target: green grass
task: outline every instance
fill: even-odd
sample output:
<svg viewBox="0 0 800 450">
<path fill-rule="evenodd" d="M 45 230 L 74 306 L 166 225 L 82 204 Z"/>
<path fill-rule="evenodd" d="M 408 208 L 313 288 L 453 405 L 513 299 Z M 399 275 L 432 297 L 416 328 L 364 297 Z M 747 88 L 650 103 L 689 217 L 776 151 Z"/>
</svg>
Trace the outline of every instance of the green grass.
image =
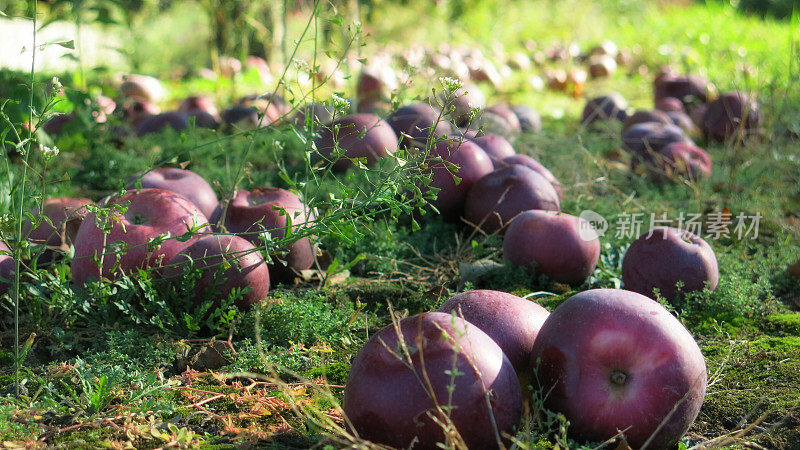
<svg viewBox="0 0 800 450">
<path fill-rule="evenodd" d="M 89 292 L 71 287 L 68 260 L 25 274 L 20 340 L 37 333 L 23 370 L 27 393 L 19 399 L 0 397 L 0 442 L 45 438 L 48 444 L 74 448 L 125 443 L 152 449 L 175 439 L 189 445 L 226 449 L 250 441 L 277 448 L 330 443 L 322 417 L 341 400 L 342 388 L 315 384 L 320 378 L 337 387 L 346 383 L 351 360 L 369 336 L 390 322 L 388 304 L 401 316 L 432 310 L 453 293 L 473 288 L 495 289 L 531 297 L 551 310 L 575 292 L 591 288 L 621 286 L 621 257 L 633 237 L 616 234 L 620 214 L 707 214 L 727 207 L 733 215 L 761 213 L 758 239 L 710 239 L 721 267 L 719 288 L 686 296 L 675 309 L 699 341 L 712 376 L 708 398 L 686 442 L 690 444 L 722 436 L 767 414 L 751 440 L 767 448 L 798 449 L 800 430 L 797 421 L 800 344 L 800 283 L 784 270 L 797 260 L 800 243 L 800 149 L 782 131 L 800 123 L 797 24 L 740 16 L 727 2 L 659 9 L 638 1 L 486 1 L 450 19 L 452 1 L 439 8 L 414 2 L 407 7 L 382 2 L 361 39 L 363 56 L 383 46 L 416 42 L 474 45 L 489 55 L 497 42 L 512 52 L 532 38 L 543 49 L 555 42 L 577 41 L 585 49 L 607 38 L 633 50 L 637 64 L 608 80 L 589 82 L 585 97 L 613 89 L 622 92 L 634 107 L 650 107 L 652 72 L 663 63 L 706 75 L 722 91 L 734 88 L 757 92 L 766 114 L 765 139 L 734 150 L 721 145 L 707 146 L 714 160 L 714 176 L 699 183 L 654 184 L 605 156 L 619 147 L 619 128 L 614 125 L 586 131 L 576 123 L 585 100 L 550 91 L 535 91 L 519 73 L 497 91 L 485 86 L 492 98 L 532 105 L 544 114 L 544 132 L 518 137 L 516 150 L 534 156 L 552 170 L 564 187 L 563 210 L 575 215 L 588 208 L 611 220 L 598 269 L 582 286 L 567 286 L 508 266 L 462 283 L 458 265 L 489 257 L 501 263 L 501 241 L 427 215 L 415 231 L 412 220 L 379 213 L 362 222 L 347 217 L 357 228 L 319 237 L 328 256 L 351 274 L 333 285 L 274 286 L 270 298 L 275 304 L 243 314 L 209 316 L 175 306 L 152 276 L 130 277 Z M 82 109 L 84 94 L 72 90 L 56 110 L 69 111 L 74 107 L 85 120 L 76 124 L 73 135 L 55 139 L 61 151 L 55 166 L 36 181 L 46 196 L 79 195 L 95 199 L 121 188 L 128 176 L 157 164 L 182 164 L 213 181 L 218 194 L 227 195 L 236 187 L 267 185 L 290 188 L 307 176 L 304 137 L 287 128 L 233 136 L 202 130 L 117 141 L 107 138 Z M 185 64 L 197 63 L 197 43 L 207 35 L 202 25 L 188 47 L 161 49 L 152 42 L 186 27 L 195 12 L 181 8 L 144 27 L 162 28 L 141 44 L 156 53 L 146 64 L 147 71 L 168 73 L 166 58 Z M 264 90 L 252 72 L 236 80 L 170 79 L 168 107 L 198 89 L 225 104 L 242 94 Z M 13 382 L 11 302 L 0 299 L 0 388 L 5 393 Z M 210 337 L 231 342 L 222 366 L 184 373 L 186 361 L 209 345 Z M 366 190 L 375 183 L 354 172 L 342 178 L 327 177 L 303 188 L 319 196 L 337 191 L 340 181 Z M 26 76 L 0 71 L 0 97 L 24 98 Z M 556 429 L 535 428 L 528 437 L 530 448 L 550 448 Z M 421 78 L 397 100 L 405 101 L 428 94 L 432 80 Z M 27 118 L 26 102 L 3 109 L 16 125 Z M 265 398 L 277 405 L 270 415 L 246 415 Z M 89 80 L 90 91 L 110 93 L 105 74 Z M 42 107 L 42 86 L 53 74 L 39 74 L 35 104 Z M 299 35 L 302 16 L 291 23 L 292 36 Z M 10 203 L 0 198 L 0 215 L 9 214 Z M 300 414 L 284 403 L 295 400 L 306 413 Z M 239 373 L 232 379 L 217 379 L 211 374 Z M 128 414 L 131 418 L 108 422 L 92 422 Z M 183 387 L 192 387 L 206 394 L 188 395 Z M 11 158 L 12 174 L 18 173 L 20 162 Z M 302 45 L 303 58 L 310 56 L 307 39 Z M 219 392 L 223 398 L 195 405 Z M 744 63 L 756 69 L 748 75 L 740 69 Z M 62 82 L 69 87 L 72 76 L 63 73 Z M 638 63 L 650 69 L 643 76 Z"/>
</svg>

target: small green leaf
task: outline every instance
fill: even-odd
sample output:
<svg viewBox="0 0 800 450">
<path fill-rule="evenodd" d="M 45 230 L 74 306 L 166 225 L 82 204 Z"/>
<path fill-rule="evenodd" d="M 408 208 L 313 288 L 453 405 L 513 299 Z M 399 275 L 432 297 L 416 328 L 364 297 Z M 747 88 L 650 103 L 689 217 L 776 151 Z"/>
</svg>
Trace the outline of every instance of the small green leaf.
<svg viewBox="0 0 800 450">
<path fill-rule="evenodd" d="M 74 40 L 67 40 L 69 41 L 54 42 L 54 44 L 61 46 L 61 47 L 74 50 L 75 49 L 75 45 Z"/>
</svg>

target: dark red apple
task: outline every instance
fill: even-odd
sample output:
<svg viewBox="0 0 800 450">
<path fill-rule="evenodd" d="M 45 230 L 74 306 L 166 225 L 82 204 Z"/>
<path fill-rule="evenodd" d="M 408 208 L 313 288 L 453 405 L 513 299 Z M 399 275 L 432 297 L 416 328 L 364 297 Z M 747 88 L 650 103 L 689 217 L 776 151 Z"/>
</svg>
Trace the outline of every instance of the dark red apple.
<svg viewBox="0 0 800 450">
<path fill-rule="evenodd" d="M 137 126 L 136 131 L 138 136 L 143 136 L 148 134 L 157 133 L 168 127 L 172 128 L 173 130 L 180 131 L 189 127 L 189 119 L 186 114 L 176 111 L 170 111 L 164 113 L 148 116 L 141 120 Z"/>
<path fill-rule="evenodd" d="M 436 199 L 431 202 L 446 219 L 454 219 L 462 216 L 467 194 L 474 183 L 479 179 L 493 170 L 493 165 L 488 155 L 477 144 L 459 137 L 453 137 L 438 142 L 431 150 L 430 157 L 440 157 L 443 161 L 428 161 L 432 174 L 432 180 L 429 186 L 440 190 Z M 446 163 L 455 164 L 458 168 L 454 173 L 449 170 Z M 454 177 L 458 177 L 458 184 Z"/>
<path fill-rule="evenodd" d="M 479 87 L 473 84 L 465 84 L 464 86 L 454 91 L 444 91 L 440 96 L 441 105 L 446 114 L 451 118 L 457 126 L 465 126 L 469 123 L 471 111 L 474 109 L 482 110 L 486 105 L 486 97 Z"/>
<path fill-rule="evenodd" d="M 127 180 L 126 189 L 135 189 L 139 184 L 143 188 L 153 188 L 166 190 L 180 194 L 193 202 L 207 218 L 212 219 L 210 223 L 216 223 L 214 219 L 219 213 L 219 202 L 215 192 L 209 183 L 199 175 L 189 170 L 177 168 L 161 167 L 137 174 Z"/>
<path fill-rule="evenodd" d="M 708 153 L 701 149 L 691 142 L 676 142 L 668 145 L 661 150 L 659 154 L 663 165 L 661 168 L 668 173 L 680 175 L 695 180 L 710 177 L 712 170 L 712 162 Z"/>
<path fill-rule="evenodd" d="M 113 211 L 108 220 L 110 231 L 106 234 L 99 228 L 94 214 L 90 214 L 83 220 L 75 239 L 75 255 L 71 265 L 74 281 L 81 286 L 91 279 L 97 279 L 100 275 L 112 279 L 116 278 L 120 273 L 130 273 L 136 269 L 158 266 L 171 259 L 184 248 L 199 239 L 202 235 L 196 235 L 184 242 L 175 238 L 194 228 L 200 227 L 198 232 L 203 233 L 211 231 L 207 224 L 207 218 L 191 201 L 176 193 L 159 189 L 145 189 L 129 192 L 122 196 L 110 199 L 108 205 L 127 205 L 127 210 L 122 214 Z M 171 238 L 149 250 L 149 244 L 153 239 L 166 235 Z M 112 249 L 112 244 L 118 242 L 125 243 L 120 249 Z"/>
<path fill-rule="evenodd" d="M 688 136 L 699 136 L 699 129 L 695 125 L 690 116 L 683 112 L 675 111 L 666 112 L 666 113 L 672 123 L 680 127 L 684 132 Z"/>
<path fill-rule="evenodd" d="M 709 82 L 704 78 L 696 75 L 682 76 L 667 74 L 660 79 L 655 86 L 655 101 L 668 97 L 677 98 L 686 106 L 696 102 L 705 103 L 709 100 L 709 93 L 712 88 Z"/>
<path fill-rule="evenodd" d="M 184 113 L 190 118 L 194 117 L 196 126 L 206 128 L 215 128 L 219 125 L 221 118 L 217 109 L 212 100 L 208 97 L 201 95 L 193 95 L 185 99 L 178 107 L 178 111 Z"/>
<path fill-rule="evenodd" d="M 233 105 L 222 112 L 221 118 L 223 123 L 229 126 L 233 126 L 244 129 L 251 129 L 260 126 L 264 127 L 269 125 L 271 121 L 264 117 L 259 117 L 259 113 L 256 107 L 240 105 Z"/>
<path fill-rule="evenodd" d="M 527 155 L 521 154 L 516 154 L 505 158 L 499 164 L 495 165 L 496 169 L 510 165 L 519 164 L 527 167 L 541 174 L 554 188 L 558 195 L 559 201 L 563 198 L 562 193 L 562 188 L 560 183 L 550 170 L 533 158 Z"/>
<path fill-rule="evenodd" d="M 647 122 L 634 125 L 624 131 L 622 135 L 622 143 L 624 148 L 631 152 L 633 157 L 632 162 L 634 166 L 642 162 L 649 163 L 653 162 L 656 154 L 660 153 L 667 145 L 677 142 L 686 142 L 690 140 L 685 134 L 682 129 L 672 124 L 666 125 L 656 122 Z"/>
<path fill-rule="evenodd" d="M 251 191 L 239 190 L 227 207 L 224 225 L 227 230 L 248 240 L 257 247 L 265 247 L 261 236 L 274 240 L 284 239 L 288 227 L 295 234 L 314 220 L 314 214 L 295 194 L 287 190 L 271 187 L 255 187 Z M 286 280 L 296 271 L 308 269 L 313 265 L 315 253 L 309 238 L 304 237 L 295 241 L 287 247 L 280 249 L 270 249 L 276 262 L 270 265 L 270 272 L 273 277 L 273 281 Z M 274 253 L 279 250 L 287 252 L 283 257 Z"/>
<path fill-rule="evenodd" d="M 701 290 L 706 286 L 710 289 L 715 289 L 719 280 L 718 264 L 714 252 L 705 240 L 686 230 L 668 227 L 658 227 L 643 234 L 631 244 L 623 259 L 622 268 L 622 278 L 626 289 L 654 298 L 653 288 L 658 288 L 662 296 L 669 301 L 676 301 L 678 292 L 676 285 L 679 281 L 683 282 L 682 292 L 691 292 Z"/>
<path fill-rule="evenodd" d="M 64 127 L 71 123 L 75 120 L 75 116 L 72 114 L 59 113 L 54 115 L 41 126 L 42 130 L 51 136 L 58 136 L 64 131 Z"/>
<path fill-rule="evenodd" d="M 665 112 L 658 110 L 638 110 L 624 121 L 623 126 L 623 131 L 635 125 L 642 123 L 654 122 L 664 124 L 673 124 L 673 122 Z"/>
<path fill-rule="evenodd" d="M 266 299 L 270 285 L 270 278 L 267 265 L 260 253 L 250 242 L 241 237 L 229 235 L 214 235 L 201 238 L 175 255 L 161 271 L 163 277 L 175 283 L 183 275 L 187 265 L 202 272 L 193 289 L 195 301 L 198 305 L 211 300 L 218 307 L 223 300 L 229 298 L 233 289 L 250 289 L 235 304 L 240 310 L 247 310 Z"/>
<path fill-rule="evenodd" d="M 451 423 L 463 441 L 458 447 L 477 449 L 495 449 L 509 442 L 502 435 L 511 434 L 521 418 L 522 400 L 520 385 L 511 363 L 498 345 L 485 333 L 462 319 L 440 312 L 429 312 L 406 318 L 399 322 L 397 329 L 391 325 L 384 328 L 370 338 L 354 359 L 344 393 L 343 410 L 351 425 L 361 438 L 392 447 L 429 449 L 437 448 L 437 442 L 455 448 L 452 436 L 448 439 L 440 423 Z M 447 413 L 442 407 L 453 406 Z"/>
<path fill-rule="evenodd" d="M 521 130 L 515 115 L 515 121 L 513 124 L 504 116 L 495 112 L 485 109 L 478 114 L 474 119 L 465 125 L 465 128 L 471 130 L 480 130 L 487 133 L 497 134 L 510 139 L 517 135 Z"/>
<path fill-rule="evenodd" d="M 758 133 L 761 117 L 757 102 L 745 93 L 731 92 L 723 95 L 709 104 L 703 115 L 701 128 L 707 139 L 719 142 L 725 142 L 733 137 L 740 136 L 744 138 Z"/>
<path fill-rule="evenodd" d="M 453 132 L 452 126 L 444 117 L 429 104 L 420 102 L 402 106 L 389 116 L 386 121 L 392 128 L 400 139 L 400 145 L 405 147 L 420 146 L 424 146 L 430 134 L 434 140 L 441 137 L 448 135 Z M 430 132 L 433 127 L 433 133 Z"/>
<path fill-rule="evenodd" d="M 371 114 L 351 114 L 336 120 L 329 126 L 321 129 L 319 135 L 315 140 L 315 144 L 320 156 L 326 160 L 333 162 L 332 169 L 336 171 L 344 171 L 352 165 L 351 158 L 365 158 L 367 165 L 375 164 L 379 159 L 392 154 L 398 149 L 398 139 L 391 126 L 379 117 Z M 345 151 L 342 158 L 332 161 L 334 151 L 337 147 Z"/>
<path fill-rule="evenodd" d="M 627 117 L 626 108 L 627 110 L 627 104 L 624 98 L 618 93 L 612 93 L 610 94 L 593 98 L 588 101 L 583 111 L 582 118 L 582 123 L 587 125 L 596 122 L 614 119 L 620 121 L 625 121 Z"/>
<path fill-rule="evenodd" d="M 504 103 L 499 103 L 488 106 L 484 111 L 484 113 L 492 113 L 502 117 L 506 121 L 509 132 L 514 133 L 518 133 L 522 131 L 521 125 L 517 115 L 515 113 L 510 106 Z"/>
<path fill-rule="evenodd" d="M 159 114 L 161 110 L 158 106 L 150 102 L 142 100 L 135 100 L 125 104 L 123 111 L 123 119 L 127 120 L 132 125 L 135 127 L 139 125 L 143 120 L 151 116 Z"/>
<path fill-rule="evenodd" d="M 655 109 L 666 112 L 686 112 L 682 102 L 678 99 L 674 97 L 666 97 L 658 99 L 655 103 Z"/>
<path fill-rule="evenodd" d="M 497 343 L 509 359 L 518 375 L 523 375 L 530 370 L 530 353 L 539 330 L 549 314 L 545 308 L 534 302 L 503 292 L 491 290 L 476 290 L 458 294 L 447 301 L 437 310 L 446 313 L 455 312 L 457 316 L 461 317 L 482 330 Z"/>
<path fill-rule="evenodd" d="M 497 163 L 507 157 L 515 155 L 517 154 L 510 142 L 502 136 L 492 133 L 487 133 L 470 139 L 485 151 L 492 161 L 497 169 Z"/>
<path fill-rule="evenodd" d="M 525 166 L 515 164 L 494 171 L 477 180 L 470 189 L 466 198 L 465 211 L 465 218 L 473 224 L 490 234 L 503 229 L 520 213 L 531 209 L 557 211 L 560 209 L 558 195 L 553 186 L 539 173 Z"/>
<path fill-rule="evenodd" d="M 582 292 L 569 298 L 552 312 L 539 332 L 531 354 L 531 365 L 537 368 L 538 387 L 544 394 L 545 408 L 564 414 L 569 422 L 569 437 L 578 441 L 602 442 L 622 432 L 630 447 L 660 450 L 672 449 L 697 417 L 705 395 L 707 374 L 703 354 L 687 329 L 665 308 L 651 299 L 630 291 L 610 289 L 595 289 Z"/>
<path fill-rule="evenodd" d="M 532 108 L 525 105 L 512 106 L 512 111 L 516 114 L 522 131 L 536 133 L 540 132 L 542 129 L 541 116 Z"/>
<path fill-rule="evenodd" d="M 307 105 L 302 108 L 295 114 L 294 125 L 300 127 L 305 127 L 307 116 L 315 125 L 315 129 L 320 127 L 322 125 L 328 125 L 333 119 L 333 108 L 322 103 L 317 102 L 312 104 Z"/>
<path fill-rule="evenodd" d="M 572 284 L 582 283 L 594 270 L 598 262 L 600 251 L 599 237 L 589 222 L 582 218 L 555 211 L 530 210 L 519 214 L 507 228 L 503 241 L 503 249 L 506 261 L 515 266 L 529 267 L 535 263 L 535 272 L 543 274 L 556 281 Z"/>
<path fill-rule="evenodd" d="M 23 234 L 33 243 L 40 244 L 65 250 L 73 243 L 78 230 L 83 220 L 89 214 L 86 205 L 93 203 L 88 198 L 55 197 L 45 200 L 43 204 L 43 214 L 47 219 L 43 218 L 35 229 L 30 220 L 26 220 L 23 225 Z M 32 213 L 36 218 L 41 215 L 36 207 Z"/>
<path fill-rule="evenodd" d="M 388 99 L 392 91 L 398 88 L 398 82 L 396 74 L 389 64 L 376 64 L 365 66 L 359 76 L 356 87 L 356 92 L 359 104 L 364 103 L 373 103 Z"/>
</svg>

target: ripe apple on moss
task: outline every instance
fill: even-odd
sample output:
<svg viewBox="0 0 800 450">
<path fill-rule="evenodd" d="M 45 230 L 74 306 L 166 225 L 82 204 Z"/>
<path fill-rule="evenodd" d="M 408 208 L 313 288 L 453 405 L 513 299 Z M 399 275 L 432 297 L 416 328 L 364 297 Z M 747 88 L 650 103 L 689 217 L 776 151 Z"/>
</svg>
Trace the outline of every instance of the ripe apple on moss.
<svg viewBox="0 0 800 450">
<path fill-rule="evenodd" d="M 487 233 L 493 233 L 500 230 L 513 220 L 516 216 L 524 211 L 535 209 L 556 211 L 560 210 L 558 195 L 553 186 L 541 175 L 535 171 L 525 166 L 515 164 L 494 171 L 477 180 L 470 189 L 467 196 L 465 206 L 465 217 L 473 224 L 479 227 Z"/>
<path fill-rule="evenodd" d="M 488 155 L 475 143 L 460 137 L 453 137 L 438 142 L 431 150 L 430 157 L 441 158 L 442 161 L 429 160 L 428 164 L 432 173 L 432 179 L 428 187 L 440 189 L 437 196 L 431 203 L 446 219 L 456 219 L 462 215 L 468 192 L 476 181 L 493 170 L 493 165 Z M 454 165 L 458 168 L 454 173 L 450 171 L 450 165 Z"/>
<path fill-rule="evenodd" d="M 168 261 L 184 248 L 200 238 L 200 233 L 183 242 L 175 238 L 193 230 L 202 233 L 210 232 L 206 217 L 191 201 L 176 193 L 159 189 L 143 189 L 110 199 L 108 205 L 128 206 L 124 213 L 112 212 L 107 224 L 110 228 L 106 234 L 99 226 L 95 213 L 90 214 L 83 220 L 75 239 L 75 255 L 71 265 L 74 281 L 81 286 L 91 279 L 97 279 L 101 276 L 114 279 L 121 273 L 130 273 L 138 268 L 156 267 Z M 162 243 L 151 248 L 150 242 L 161 236 L 171 237 Z M 124 244 L 118 251 L 110 249 L 111 245 L 118 242 Z"/>
<path fill-rule="evenodd" d="M 343 171 L 352 166 L 351 158 L 365 158 L 367 166 L 374 164 L 381 158 L 393 154 L 398 148 L 398 138 L 391 126 L 379 117 L 372 114 L 361 113 L 348 115 L 336 120 L 328 126 L 321 129 L 319 135 L 315 140 L 315 144 L 320 156 L 325 160 L 331 160 L 333 171 Z M 345 151 L 342 158 L 332 161 L 336 147 Z"/>
<path fill-rule="evenodd" d="M 250 242 L 243 238 L 231 235 L 213 235 L 201 238 L 174 256 L 160 272 L 163 277 L 173 283 L 178 283 L 187 266 L 200 270 L 201 274 L 192 290 L 196 305 L 210 300 L 217 306 L 231 295 L 233 289 L 248 289 L 235 304 L 241 310 L 247 310 L 264 300 L 269 292 L 270 278 L 267 265 L 260 253 Z M 206 297 L 210 293 L 212 297 Z M 213 288 L 213 292 L 208 291 Z"/>
<path fill-rule="evenodd" d="M 505 292 L 490 290 L 473 290 L 456 295 L 441 305 L 438 311 L 446 313 L 454 312 L 489 335 L 501 348 L 511 362 L 518 375 L 523 376 L 530 368 L 530 353 L 539 330 L 549 314 L 545 308 L 536 303 Z"/>
<path fill-rule="evenodd" d="M 654 289 L 658 288 L 661 295 L 668 301 L 672 302 L 677 299 L 678 291 L 676 283 L 683 282 L 682 292 L 690 292 L 700 290 L 707 286 L 711 290 L 715 289 L 719 281 L 718 264 L 713 250 L 707 242 L 698 236 L 688 231 L 670 227 L 658 227 L 643 234 L 632 243 L 624 256 L 622 264 L 622 279 L 626 289 L 654 298 Z"/>
<path fill-rule="evenodd" d="M 635 292 L 615 289 L 593 289 L 574 295 L 553 310 L 539 332 L 531 353 L 531 365 L 536 368 L 536 386 L 543 392 L 545 408 L 564 414 L 570 423 L 569 432 L 571 438 L 580 441 L 606 441 L 621 432 L 631 448 L 671 449 L 687 431 L 699 413 L 706 391 L 706 365 L 699 347 L 686 328 L 660 304 Z"/>
<path fill-rule="evenodd" d="M 448 417 L 463 442 L 460 446 L 472 449 L 492 449 L 502 447 L 504 433 L 510 433 L 520 420 L 522 409 L 522 399 L 520 385 L 511 363 L 498 345 L 485 333 L 462 319 L 440 312 L 429 312 L 402 319 L 396 326 L 389 325 L 371 337 L 354 359 L 344 392 L 343 410 L 350 426 L 364 439 L 396 448 L 436 448 L 439 443 L 454 446 L 452 434 L 449 440 L 441 424 Z M 453 405 L 447 412 L 440 406 Z"/>
<path fill-rule="evenodd" d="M 31 243 L 44 245 L 49 248 L 45 253 L 45 260 L 50 259 L 55 255 L 51 250 L 67 251 L 74 241 L 81 223 L 89 213 L 86 205 L 93 203 L 87 198 L 57 197 L 44 200 L 41 214 L 36 207 L 31 214 L 36 217 L 44 216 L 35 228 L 30 220 L 26 220 L 23 224 L 23 236 L 27 236 Z"/>
<path fill-rule="evenodd" d="M 162 167 L 137 174 L 127 180 L 126 189 L 133 189 L 140 185 L 143 188 L 152 188 L 168 190 L 184 196 L 197 206 L 204 215 L 209 218 L 212 224 L 217 222 L 220 211 L 218 198 L 210 184 L 203 178 L 194 172 L 185 169 L 166 167 Z"/>
<path fill-rule="evenodd" d="M 574 284 L 582 283 L 594 270 L 598 262 L 600 251 L 599 238 L 589 222 L 579 217 L 554 211 L 529 210 L 517 215 L 507 229 L 503 241 L 503 249 L 506 261 L 515 266 L 529 267 L 535 264 L 535 271 L 559 282 Z"/>
<path fill-rule="evenodd" d="M 262 237 L 273 240 L 283 239 L 287 232 L 296 233 L 314 221 L 314 214 L 296 194 L 283 189 L 271 187 L 256 187 L 249 191 L 239 189 L 227 207 L 224 225 L 229 232 L 243 237 L 257 247 L 263 247 L 265 243 Z M 310 268 L 314 262 L 315 252 L 309 237 L 302 237 L 283 249 L 271 249 L 274 251 L 281 250 L 286 252 L 285 256 L 279 256 L 273 252 L 273 262 L 270 266 L 270 271 L 274 281 L 286 281 L 298 271 Z"/>
</svg>

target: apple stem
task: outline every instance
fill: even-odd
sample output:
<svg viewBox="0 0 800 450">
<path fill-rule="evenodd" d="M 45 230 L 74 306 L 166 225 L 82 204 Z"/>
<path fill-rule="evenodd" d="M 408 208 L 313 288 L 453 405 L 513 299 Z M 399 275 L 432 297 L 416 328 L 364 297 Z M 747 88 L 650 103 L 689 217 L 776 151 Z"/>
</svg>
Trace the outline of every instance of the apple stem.
<svg viewBox="0 0 800 450">
<path fill-rule="evenodd" d="M 625 384 L 627 377 L 627 375 L 623 372 L 618 370 L 614 370 L 611 374 L 610 378 L 611 382 L 617 385 L 621 386 Z"/>
</svg>

